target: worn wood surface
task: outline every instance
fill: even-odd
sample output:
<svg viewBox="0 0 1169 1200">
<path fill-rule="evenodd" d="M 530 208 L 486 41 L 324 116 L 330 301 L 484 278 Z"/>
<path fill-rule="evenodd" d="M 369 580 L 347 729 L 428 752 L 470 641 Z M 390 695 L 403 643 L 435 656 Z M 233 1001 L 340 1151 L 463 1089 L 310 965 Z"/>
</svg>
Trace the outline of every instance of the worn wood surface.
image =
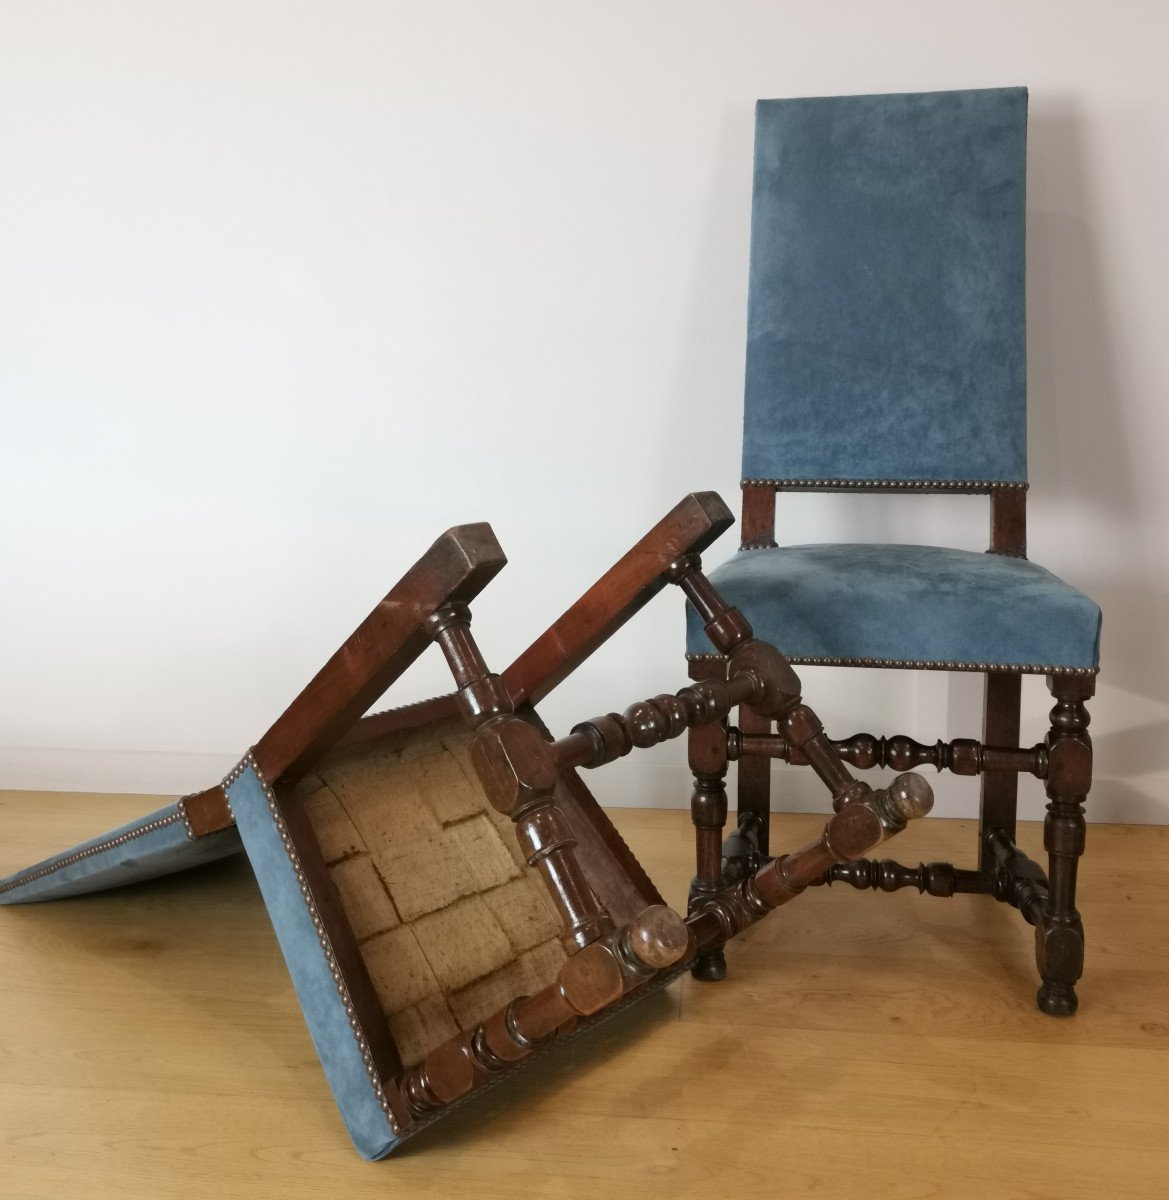
<svg viewBox="0 0 1169 1200">
<path fill-rule="evenodd" d="M 498 573 L 507 561 L 490 526 L 484 522 L 455 527 L 443 533 L 347 639 L 257 742 L 253 752 L 259 769 L 267 780 L 293 782 L 375 703 L 430 643 L 426 619 L 447 603 L 469 603 Z"/>
<path fill-rule="evenodd" d="M 774 1196 L 777 1177 L 790 1195 L 848 1197 L 1164 1197 L 1169 1182 L 1169 828 L 1092 826 L 1078 900 L 1090 933 L 1078 1015 L 1055 1021 L 1034 1009 L 1033 933 L 1016 912 L 985 897 L 872 896 L 847 888 L 815 889 L 728 946 L 728 978 L 718 985 L 681 981 L 435 1126 L 386 1162 L 366 1165 L 353 1152 L 320 1070 L 255 886 L 242 858 L 122 892 L 0 912 L 0 1195 L 18 1197 L 353 1197 Z M 152 808 L 152 798 L 0 792 L 0 874 Z M 683 907 L 692 865 L 692 830 L 685 812 L 627 811 L 611 814 L 674 908 Z M 902 860 L 947 856 L 973 867 L 974 823 L 926 819 L 898 837 Z M 784 817 L 778 845 L 807 841 L 824 817 Z M 1024 822 L 1019 843 L 1037 857 L 1042 829 Z"/>
<path fill-rule="evenodd" d="M 672 562 L 689 553 L 702 553 L 734 522 L 733 514 L 714 491 L 688 494 L 518 657 L 502 676 L 517 707 L 524 701 L 534 705 L 554 689 L 667 585 L 667 570 Z"/>
</svg>

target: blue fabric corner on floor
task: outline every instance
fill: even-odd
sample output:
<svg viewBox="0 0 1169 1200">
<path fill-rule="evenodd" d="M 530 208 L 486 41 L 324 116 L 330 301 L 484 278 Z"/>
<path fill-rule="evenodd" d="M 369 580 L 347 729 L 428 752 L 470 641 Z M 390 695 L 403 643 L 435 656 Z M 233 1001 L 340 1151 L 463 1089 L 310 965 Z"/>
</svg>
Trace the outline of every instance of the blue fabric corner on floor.
<svg viewBox="0 0 1169 1200">
<path fill-rule="evenodd" d="M 1099 662 L 1100 609 L 1093 601 L 1036 564 L 1023 559 L 944 548 L 900 545 L 826 544 L 743 551 L 709 575 L 724 598 L 743 612 L 759 638 L 773 643 L 791 659 L 881 659 L 1094 670 Z M 714 653 L 697 614 L 688 606 L 687 652 L 692 655 Z"/>
<path fill-rule="evenodd" d="M 177 802 L 0 880 L 0 906 L 71 897 L 152 879 L 240 853 L 242 847 L 235 829 L 228 829 L 200 837 L 190 838 Z"/>
<path fill-rule="evenodd" d="M 271 812 L 263 785 L 254 770 L 247 769 L 227 786 L 229 800 L 315 1046 L 337 1104 L 358 1152 L 368 1159 L 381 1159 L 400 1141 L 381 1106 L 361 1056 L 360 1050 L 293 866 Z"/>
</svg>

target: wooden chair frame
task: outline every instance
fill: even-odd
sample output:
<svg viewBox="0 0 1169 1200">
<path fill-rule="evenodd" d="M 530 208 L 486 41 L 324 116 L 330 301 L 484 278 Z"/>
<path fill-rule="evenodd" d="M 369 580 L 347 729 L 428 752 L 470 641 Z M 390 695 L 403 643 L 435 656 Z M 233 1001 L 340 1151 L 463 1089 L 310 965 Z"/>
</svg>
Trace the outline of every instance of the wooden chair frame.
<svg viewBox="0 0 1169 1200">
<path fill-rule="evenodd" d="M 747 619 L 723 601 L 701 571 L 699 553 L 733 522 L 732 514 L 713 492 L 687 496 L 500 676 L 489 670 L 471 633 L 469 603 L 506 562 L 488 525 L 449 530 L 373 611 L 221 785 L 185 799 L 186 817 L 198 837 L 232 824 L 232 796 L 244 775 L 259 782 L 298 878 L 376 1095 L 398 1141 L 575 1031 L 671 980 L 697 958 L 800 894 L 833 864 L 854 860 L 929 811 L 933 795 L 922 777 L 908 772 L 879 792 L 854 779 L 800 695 L 799 680 L 777 649 L 754 639 Z M 333 881 L 296 784 L 330 752 L 460 720 L 477 733 L 471 754 L 492 805 L 513 820 L 522 852 L 542 876 L 561 916 L 568 958 L 555 981 L 531 996 L 518 996 L 494 1015 L 432 1049 L 415 1066 L 405 1066 L 378 1000 L 346 909 Z M 671 911 L 576 773 L 683 734 L 725 736 L 725 715 L 742 702 L 783 722 L 831 791 L 836 812 L 816 842 L 707 891 L 683 919 Z M 669 582 L 677 584 L 703 613 L 726 661 L 722 676 L 582 723 L 554 741 L 533 707 Z M 458 687 L 455 694 L 371 716 L 361 715 L 432 640 L 442 649 Z M 709 871 L 711 844 L 706 828 L 697 842 Z"/>
<path fill-rule="evenodd" d="M 247 853 L 329 1081 L 358 1150 L 369 1159 L 381 1157 L 450 1109 L 583 1028 L 664 984 L 843 863 L 853 863 L 930 810 L 933 792 L 922 777 L 907 771 L 879 791 L 856 779 L 801 696 L 800 680 L 777 648 L 756 639 L 746 618 L 723 599 L 701 570 L 700 554 L 734 519 L 716 494 L 687 496 L 500 675 L 490 670 L 471 632 L 469 604 L 507 562 L 488 524 L 460 526 L 442 535 L 366 618 L 221 783 L 0 881 L 0 905 L 83 894 L 162 875 L 243 850 Z M 719 854 L 726 795 L 715 766 L 700 778 L 694 799 L 701 888 L 684 918 L 670 909 L 577 773 L 690 732 L 692 743 L 727 761 L 727 714 L 739 705 L 780 726 L 793 752 L 812 765 L 831 793 L 834 811 L 818 840 L 724 879 Z M 668 583 L 683 590 L 722 657 L 719 675 L 581 723 L 554 739 L 533 707 Z M 371 716 L 363 714 L 433 641 L 455 677 L 455 693 Z"/>
<path fill-rule="evenodd" d="M 887 737 L 861 733 L 832 742 L 843 760 L 859 768 L 887 767 L 902 771 L 923 765 L 981 778 L 978 869 L 965 871 L 945 862 L 908 867 L 891 861 L 861 860 L 828 868 L 822 883 L 845 882 L 859 889 L 889 892 L 908 886 L 937 897 L 968 893 L 986 894 L 1017 909 L 1036 932 L 1036 958 L 1041 981 L 1036 1000 L 1043 1013 L 1059 1016 L 1073 1015 L 1078 1003 L 1075 986 L 1083 970 L 1084 930 L 1075 900 L 1078 861 L 1085 846 L 1084 806 L 1092 780 L 1092 750 L 1086 704 L 1095 691 L 1095 670 L 1061 671 L 1041 668 L 1055 702 L 1046 739 L 1033 747 L 1019 746 L 1022 675 L 1036 670 L 986 669 L 982 741 L 962 739 L 926 745 L 902 735 Z M 738 711 L 738 726 L 692 732 L 689 761 L 695 776 L 693 818 L 700 846 L 692 904 L 729 874 L 732 878 L 767 857 L 771 759 L 802 765 L 807 761 L 782 724 L 744 704 Z M 776 547 L 776 493 L 783 491 L 883 491 L 988 494 L 990 499 L 990 553 L 1026 558 L 1026 485 L 817 484 L 746 479 L 743 485 L 742 549 Z M 1044 782 L 1048 801 L 1044 833 L 1047 873 L 1015 845 L 1018 775 L 1029 774 Z M 729 760 L 738 762 L 737 830 L 726 846 L 726 862 L 717 848 L 726 816 L 725 777 Z M 691 968 L 697 978 L 722 979 L 726 968 L 722 951 L 712 947 Z M 726 664 L 713 656 L 691 659 L 690 674 L 694 680 L 721 679 Z M 940 669 L 929 664 L 910 662 L 834 661 L 814 664 Z"/>
</svg>

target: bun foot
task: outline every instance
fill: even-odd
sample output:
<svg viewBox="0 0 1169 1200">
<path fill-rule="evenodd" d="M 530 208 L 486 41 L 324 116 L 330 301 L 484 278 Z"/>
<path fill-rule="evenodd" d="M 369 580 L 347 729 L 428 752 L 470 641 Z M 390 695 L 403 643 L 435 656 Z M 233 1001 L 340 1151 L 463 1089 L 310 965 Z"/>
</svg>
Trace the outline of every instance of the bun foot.
<svg viewBox="0 0 1169 1200">
<path fill-rule="evenodd" d="M 1048 1015 L 1058 1017 L 1069 1017 L 1075 1014 L 1078 1006 L 1078 998 L 1072 986 L 1047 982 L 1045 981 L 1037 991 L 1037 1003 L 1040 1010 Z"/>
<path fill-rule="evenodd" d="M 727 968 L 723 950 L 719 948 L 701 952 L 696 958 L 690 969 L 693 978 L 706 982 L 717 982 L 725 978 Z"/>
</svg>

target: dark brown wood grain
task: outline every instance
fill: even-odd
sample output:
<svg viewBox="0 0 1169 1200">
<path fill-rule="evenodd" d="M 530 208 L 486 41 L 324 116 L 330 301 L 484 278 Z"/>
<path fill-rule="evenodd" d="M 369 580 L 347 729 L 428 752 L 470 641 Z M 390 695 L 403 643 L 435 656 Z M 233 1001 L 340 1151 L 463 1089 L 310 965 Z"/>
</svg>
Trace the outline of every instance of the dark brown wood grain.
<svg viewBox="0 0 1169 1200">
<path fill-rule="evenodd" d="M 987 744 L 969 739 L 922 743 L 906 735 L 878 736 L 862 731 L 845 738 L 829 740 L 843 761 L 861 769 L 885 768 L 901 771 L 923 766 L 970 776 L 995 773 L 1029 773 L 1039 778 L 1046 777 L 1048 753 L 1045 742 L 1026 747 Z M 777 759 L 792 765 L 810 765 L 806 750 L 792 744 L 782 733 L 749 733 L 747 729 L 749 708 L 743 707 L 740 711 L 741 724 L 731 742 L 731 759 L 740 759 L 740 767 L 761 758 Z M 1019 677 L 1004 674 L 994 678 L 1009 681 Z"/>
<path fill-rule="evenodd" d="M 646 907 L 665 903 L 660 892 L 576 770 L 561 768 L 558 786 L 558 804 L 573 822 L 592 886 L 599 896 L 603 896 L 607 907 L 618 924 L 626 924 Z M 532 705 L 522 705 L 517 710 L 518 714 L 541 730 L 550 742 L 553 736 Z"/>
<path fill-rule="evenodd" d="M 847 801 L 826 824 L 819 838 L 790 854 L 773 859 L 744 881 L 701 896 L 691 909 L 686 922 L 693 933 L 698 956 L 717 948 L 773 910 L 793 901 L 812 885 L 823 882 L 826 872 L 835 864 L 846 863 L 875 848 L 905 828 L 908 821 L 927 815 L 933 804 L 932 790 L 922 777 L 907 772 L 897 777 L 887 790 L 873 791 L 867 788 Z"/>
<path fill-rule="evenodd" d="M 1000 830 L 992 834 L 989 840 L 992 854 L 992 866 L 989 873 L 993 884 L 993 894 L 1000 900 L 1018 909 L 1031 926 L 1041 927 L 1049 896 L 1049 883 L 1043 869 L 1016 846 L 1012 837 Z"/>
<path fill-rule="evenodd" d="M 712 491 L 689 494 L 612 567 L 506 669 L 502 676 L 516 707 L 526 701 L 536 705 L 666 586 L 666 568 L 679 557 L 691 552 L 702 552 L 735 521 L 724 502 Z"/>
<path fill-rule="evenodd" d="M 390 735 L 410 735 L 416 728 L 436 722 L 449 721 L 453 726 L 460 727 L 462 722 L 456 694 L 450 693 L 419 702 L 370 714 L 355 723 L 338 736 L 334 746 L 341 747 L 373 739 L 380 740 Z"/>
<path fill-rule="evenodd" d="M 664 903 L 662 895 L 580 776 L 574 771 L 561 771 L 559 805 L 573 821 L 589 880 L 597 894 L 605 898 L 606 906 L 617 924 L 625 924 L 646 906 Z"/>
<path fill-rule="evenodd" d="M 430 643 L 424 624 L 434 611 L 451 602 L 467 602 L 479 593 L 507 562 L 489 525 L 483 523 L 458 527 L 443 534 L 366 618 L 257 743 L 253 755 L 267 779 L 294 780 L 375 702 Z"/>
<path fill-rule="evenodd" d="M 725 782 L 728 761 L 725 719 L 718 722 L 691 726 L 688 736 L 688 764 L 693 776 L 693 788 L 690 805 L 691 818 L 694 829 L 696 869 L 690 888 L 688 904 L 691 912 L 701 899 L 720 890 L 722 886 L 722 833 L 726 822 L 727 802 Z M 726 661 L 721 659 L 703 659 L 690 663 L 690 674 L 697 687 L 713 685 L 726 686 Z M 720 979 L 726 972 L 720 947 L 708 945 L 692 968 L 703 979 Z"/>
<path fill-rule="evenodd" d="M 594 942 L 566 961 L 557 980 L 530 996 L 518 997 L 480 1023 L 475 1029 L 462 1032 L 431 1051 L 421 1063 L 404 1074 L 399 1088 L 415 1114 L 422 1118 L 479 1088 L 559 1037 L 573 1030 L 579 1020 L 594 1017 L 644 989 L 649 981 L 663 976 L 660 968 L 639 967 L 630 947 L 645 945 L 649 956 L 671 966 L 691 951 L 692 941 L 684 922 L 661 905 L 642 914 L 623 950 L 613 942 Z"/>
<path fill-rule="evenodd" d="M 738 759 L 737 776 L 737 818 L 740 824 L 746 814 L 752 815 L 759 854 L 766 856 L 769 851 L 771 779 L 771 757 L 756 750 L 734 755 Z M 774 725 L 770 717 L 758 713 L 748 705 L 742 705 L 738 712 L 740 737 L 737 744 L 753 739 L 768 738 Z"/>
<path fill-rule="evenodd" d="M 530 866 L 538 869 L 561 917 L 565 931 L 564 942 L 570 953 L 582 950 L 615 927 L 611 916 L 590 887 L 577 852 L 578 841 L 558 805 L 559 766 L 552 746 L 539 728 L 517 714 L 505 685 L 489 670 L 471 630 L 469 610 L 462 604 L 450 604 L 437 611 L 428 621 L 429 632 L 444 654 L 458 688 L 459 705 L 467 725 L 477 733 L 471 752 L 475 770 L 493 807 L 513 821 L 518 842 Z"/>
<path fill-rule="evenodd" d="M 1049 762 L 1046 790 L 1049 801 L 1044 830 L 1044 845 L 1049 857 L 1049 892 L 1038 930 L 1036 950 L 1042 982 L 1038 994 L 1039 1007 L 1050 1015 L 1071 1016 L 1079 1004 L 1074 987 L 1083 970 L 1084 930 L 1076 905 L 1077 863 L 1084 851 L 1086 836 L 1084 804 L 1091 786 L 1093 756 L 1086 702 L 1094 693 L 1095 678 L 1057 673 L 1047 680 L 1056 702 L 1050 714 L 1051 727 L 1047 739 Z"/>
<path fill-rule="evenodd" d="M 1029 770 L 1038 777 L 1045 775 L 1047 768 L 1047 747 L 1043 745 L 1033 749 L 1034 761 L 1031 766 L 1015 766 L 1005 761 L 994 763 L 987 758 L 980 785 L 979 844 L 979 866 L 984 871 L 990 871 L 995 863 L 990 844 L 991 835 L 998 831 L 1013 839 L 1016 833 L 1016 823 L 1019 769 Z M 992 672 L 984 676 L 983 739 L 987 745 L 1016 746 L 1020 739 L 1020 722 L 1022 677 L 1020 673 Z"/>
<path fill-rule="evenodd" d="M 186 810 L 188 823 L 195 836 L 203 836 L 232 826 L 234 822 L 223 787 L 218 785 L 182 799 Z"/>
<path fill-rule="evenodd" d="M 773 486 L 744 484 L 742 488 L 743 499 L 741 535 L 741 549 L 771 548 L 776 546 L 775 535 L 776 491 Z"/>
<path fill-rule="evenodd" d="M 1025 558 L 1027 553 L 1026 511 L 1027 490 L 1023 488 L 994 489 L 990 494 L 991 524 L 990 551 L 994 553 L 1015 557 Z"/>
</svg>

